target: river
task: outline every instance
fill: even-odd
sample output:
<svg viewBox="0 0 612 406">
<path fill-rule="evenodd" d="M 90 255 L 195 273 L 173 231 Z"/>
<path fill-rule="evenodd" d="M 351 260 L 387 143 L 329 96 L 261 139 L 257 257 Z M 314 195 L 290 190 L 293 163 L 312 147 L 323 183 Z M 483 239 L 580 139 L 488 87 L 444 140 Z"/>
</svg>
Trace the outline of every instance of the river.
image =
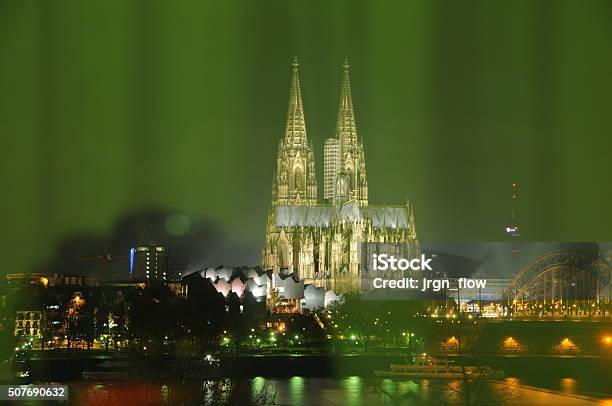
<svg viewBox="0 0 612 406">
<path fill-rule="evenodd" d="M 233 389 L 226 391 L 218 390 L 219 381 L 184 384 L 121 383 L 105 384 L 76 383 L 71 386 L 73 403 L 83 405 L 101 405 L 126 404 L 133 406 L 159 404 L 173 405 L 194 404 L 212 405 L 219 404 L 243 404 L 249 399 L 258 399 L 257 404 L 296 405 L 345 405 L 350 406 L 401 405 L 464 404 L 469 391 L 472 404 L 495 405 L 553 405 L 557 406 L 612 405 L 612 395 L 608 399 L 575 394 L 576 383 L 566 378 L 558 383 L 564 389 L 558 392 L 521 385 L 521 380 L 510 378 L 497 382 L 486 383 L 479 392 L 477 387 L 466 390 L 462 383 L 455 381 L 411 380 L 397 381 L 354 376 L 338 378 L 294 377 L 288 378 L 270 378 L 258 377 L 243 381 L 233 381 L 229 384 Z"/>
<path fill-rule="evenodd" d="M 63 359 L 32 361 L 33 383 L 69 382 L 71 403 L 81 405 L 101 405 L 126 404 L 132 406 L 162 404 L 173 405 L 196 404 L 242 404 L 257 397 L 257 404 L 298 405 L 414 405 L 453 404 L 462 401 L 468 396 L 479 404 L 538 405 L 581 405 L 604 404 L 612 406 L 612 363 L 610 357 L 576 356 L 490 356 L 480 360 L 497 369 L 504 370 L 507 376 L 504 380 L 473 383 L 468 386 L 459 381 L 409 380 L 398 381 L 377 378 L 372 375 L 372 368 L 382 369 L 394 362 L 403 362 L 395 356 L 268 356 L 239 357 L 227 362 L 231 367 L 227 380 L 188 380 L 172 379 L 172 374 L 156 379 L 137 380 L 125 382 L 86 381 L 79 376 L 84 367 L 80 361 Z M 455 362 L 472 364 L 473 360 L 466 357 L 455 357 Z"/>
</svg>

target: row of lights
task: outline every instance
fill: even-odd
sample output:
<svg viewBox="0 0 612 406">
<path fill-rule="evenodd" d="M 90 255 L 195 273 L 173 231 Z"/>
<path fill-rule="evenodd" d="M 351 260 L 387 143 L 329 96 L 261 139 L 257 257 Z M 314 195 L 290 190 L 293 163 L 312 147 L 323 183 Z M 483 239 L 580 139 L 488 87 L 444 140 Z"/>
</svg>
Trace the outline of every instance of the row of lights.
<svg viewBox="0 0 612 406">
<path fill-rule="evenodd" d="M 519 341 L 510 336 L 504 339 L 503 342 L 505 348 L 515 348 L 519 346 Z M 575 347 L 575 343 L 569 338 L 565 337 L 561 341 L 560 343 L 562 347 L 567 348 Z M 454 336 L 452 336 L 446 340 L 446 343 L 450 345 L 454 345 L 458 344 L 458 339 Z M 612 345 L 612 336 L 604 336 L 601 341 L 606 345 Z"/>
</svg>

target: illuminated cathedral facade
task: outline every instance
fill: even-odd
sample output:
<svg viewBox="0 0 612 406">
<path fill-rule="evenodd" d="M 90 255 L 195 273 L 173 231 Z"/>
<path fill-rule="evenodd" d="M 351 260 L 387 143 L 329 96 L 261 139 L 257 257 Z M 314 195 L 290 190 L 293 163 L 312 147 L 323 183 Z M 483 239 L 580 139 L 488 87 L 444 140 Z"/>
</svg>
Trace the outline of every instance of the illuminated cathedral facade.
<svg viewBox="0 0 612 406">
<path fill-rule="evenodd" d="M 307 136 L 300 84 L 298 63 L 295 58 L 292 65 L 292 74 L 286 130 L 278 145 L 276 168 L 273 180 L 271 204 L 267 220 L 265 245 L 262 254 L 262 268 L 277 273 L 283 271 L 296 274 L 307 283 L 340 293 L 355 292 L 360 290 L 361 256 L 361 243 L 366 242 L 397 243 L 413 243 L 417 241 L 413 209 L 410 200 L 402 205 L 369 206 L 365 156 L 362 140 L 358 136 L 353 108 L 348 61 L 343 64 L 340 98 L 335 135 L 326 141 L 324 147 L 324 173 L 323 200 L 319 202 L 314 150 Z"/>
</svg>

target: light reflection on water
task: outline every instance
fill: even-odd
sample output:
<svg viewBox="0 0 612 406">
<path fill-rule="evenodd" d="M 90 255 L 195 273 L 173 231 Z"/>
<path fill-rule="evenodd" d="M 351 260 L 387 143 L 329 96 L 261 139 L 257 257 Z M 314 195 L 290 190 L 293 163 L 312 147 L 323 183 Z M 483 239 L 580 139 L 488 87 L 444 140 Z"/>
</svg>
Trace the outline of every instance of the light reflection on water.
<svg viewBox="0 0 612 406">
<path fill-rule="evenodd" d="M 576 380 L 572 378 L 563 378 L 561 381 L 561 388 L 563 393 L 574 394 L 576 393 Z"/>
<path fill-rule="evenodd" d="M 343 391 L 344 399 L 348 405 L 361 405 L 362 393 L 363 390 L 362 385 L 362 378 L 356 376 L 352 376 L 343 379 L 341 386 Z"/>
<path fill-rule="evenodd" d="M 292 399 L 294 399 L 296 404 L 302 404 L 304 401 L 304 377 L 295 376 L 290 378 L 289 379 L 289 391 L 291 395 Z"/>
<path fill-rule="evenodd" d="M 465 393 L 466 389 L 461 381 L 410 380 L 400 381 L 353 376 L 341 378 L 318 378 L 294 376 L 289 378 L 270 378 L 258 377 L 243 381 L 224 380 L 224 385 L 229 385 L 230 391 L 219 396 L 218 390 L 214 386 L 223 381 L 204 381 L 199 384 L 147 383 L 124 383 L 102 384 L 81 383 L 72 385 L 73 393 L 87 393 L 78 404 L 101 404 L 108 405 L 117 404 L 113 400 L 132 398 L 132 406 L 142 404 L 136 400 L 146 392 L 147 398 L 157 404 L 175 405 L 182 404 L 210 404 L 212 393 L 224 404 L 247 404 L 249 399 L 257 399 L 260 394 L 264 392 L 271 394 L 275 405 L 345 405 L 350 406 L 405 405 L 457 404 L 466 400 L 460 396 L 447 396 L 456 393 L 448 390 L 449 386 L 459 393 Z M 533 388 L 521 387 L 517 379 L 509 378 L 502 381 L 487 382 L 483 388 L 483 402 L 497 404 L 503 401 L 509 405 L 518 405 L 531 404 L 536 405 L 559 404 L 577 406 L 594 403 L 578 397 L 568 397 Z M 563 393 L 574 394 L 576 387 L 576 379 L 565 378 L 559 383 Z M 600 404 L 605 404 L 603 398 Z"/>
<path fill-rule="evenodd" d="M 400 381 L 352 376 L 343 378 L 310 378 L 294 377 L 286 379 L 258 378 L 261 385 L 276 388 L 276 403 L 282 405 L 345 405 L 349 406 L 368 405 L 428 405 L 440 403 L 447 404 L 465 404 L 465 396 L 469 392 L 473 403 L 477 391 L 480 395 L 479 400 L 476 404 L 541 405 L 558 404 L 579 406 L 584 405 L 593 405 L 593 399 L 563 396 L 562 394 L 575 395 L 576 380 L 567 378 L 560 382 L 562 389 L 559 393 L 535 388 L 521 386 L 518 379 L 508 377 L 504 380 L 473 383 L 468 388 L 462 381 L 410 380 Z M 599 403 L 608 405 L 612 399 L 600 399 Z"/>
</svg>

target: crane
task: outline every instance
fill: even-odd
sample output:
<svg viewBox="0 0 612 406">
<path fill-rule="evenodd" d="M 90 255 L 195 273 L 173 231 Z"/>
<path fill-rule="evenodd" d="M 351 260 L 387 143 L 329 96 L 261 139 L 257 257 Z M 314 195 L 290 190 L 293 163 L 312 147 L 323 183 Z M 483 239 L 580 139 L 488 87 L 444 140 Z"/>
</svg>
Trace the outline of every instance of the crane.
<svg viewBox="0 0 612 406">
<path fill-rule="evenodd" d="M 96 262 L 100 265 L 100 269 L 104 275 L 107 273 L 109 264 L 117 260 L 127 258 L 123 255 L 115 255 L 110 253 L 108 248 L 105 249 L 105 254 L 101 255 L 85 256 L 79 256 L 80 261 L 87 262 Z"/>
</svg>

